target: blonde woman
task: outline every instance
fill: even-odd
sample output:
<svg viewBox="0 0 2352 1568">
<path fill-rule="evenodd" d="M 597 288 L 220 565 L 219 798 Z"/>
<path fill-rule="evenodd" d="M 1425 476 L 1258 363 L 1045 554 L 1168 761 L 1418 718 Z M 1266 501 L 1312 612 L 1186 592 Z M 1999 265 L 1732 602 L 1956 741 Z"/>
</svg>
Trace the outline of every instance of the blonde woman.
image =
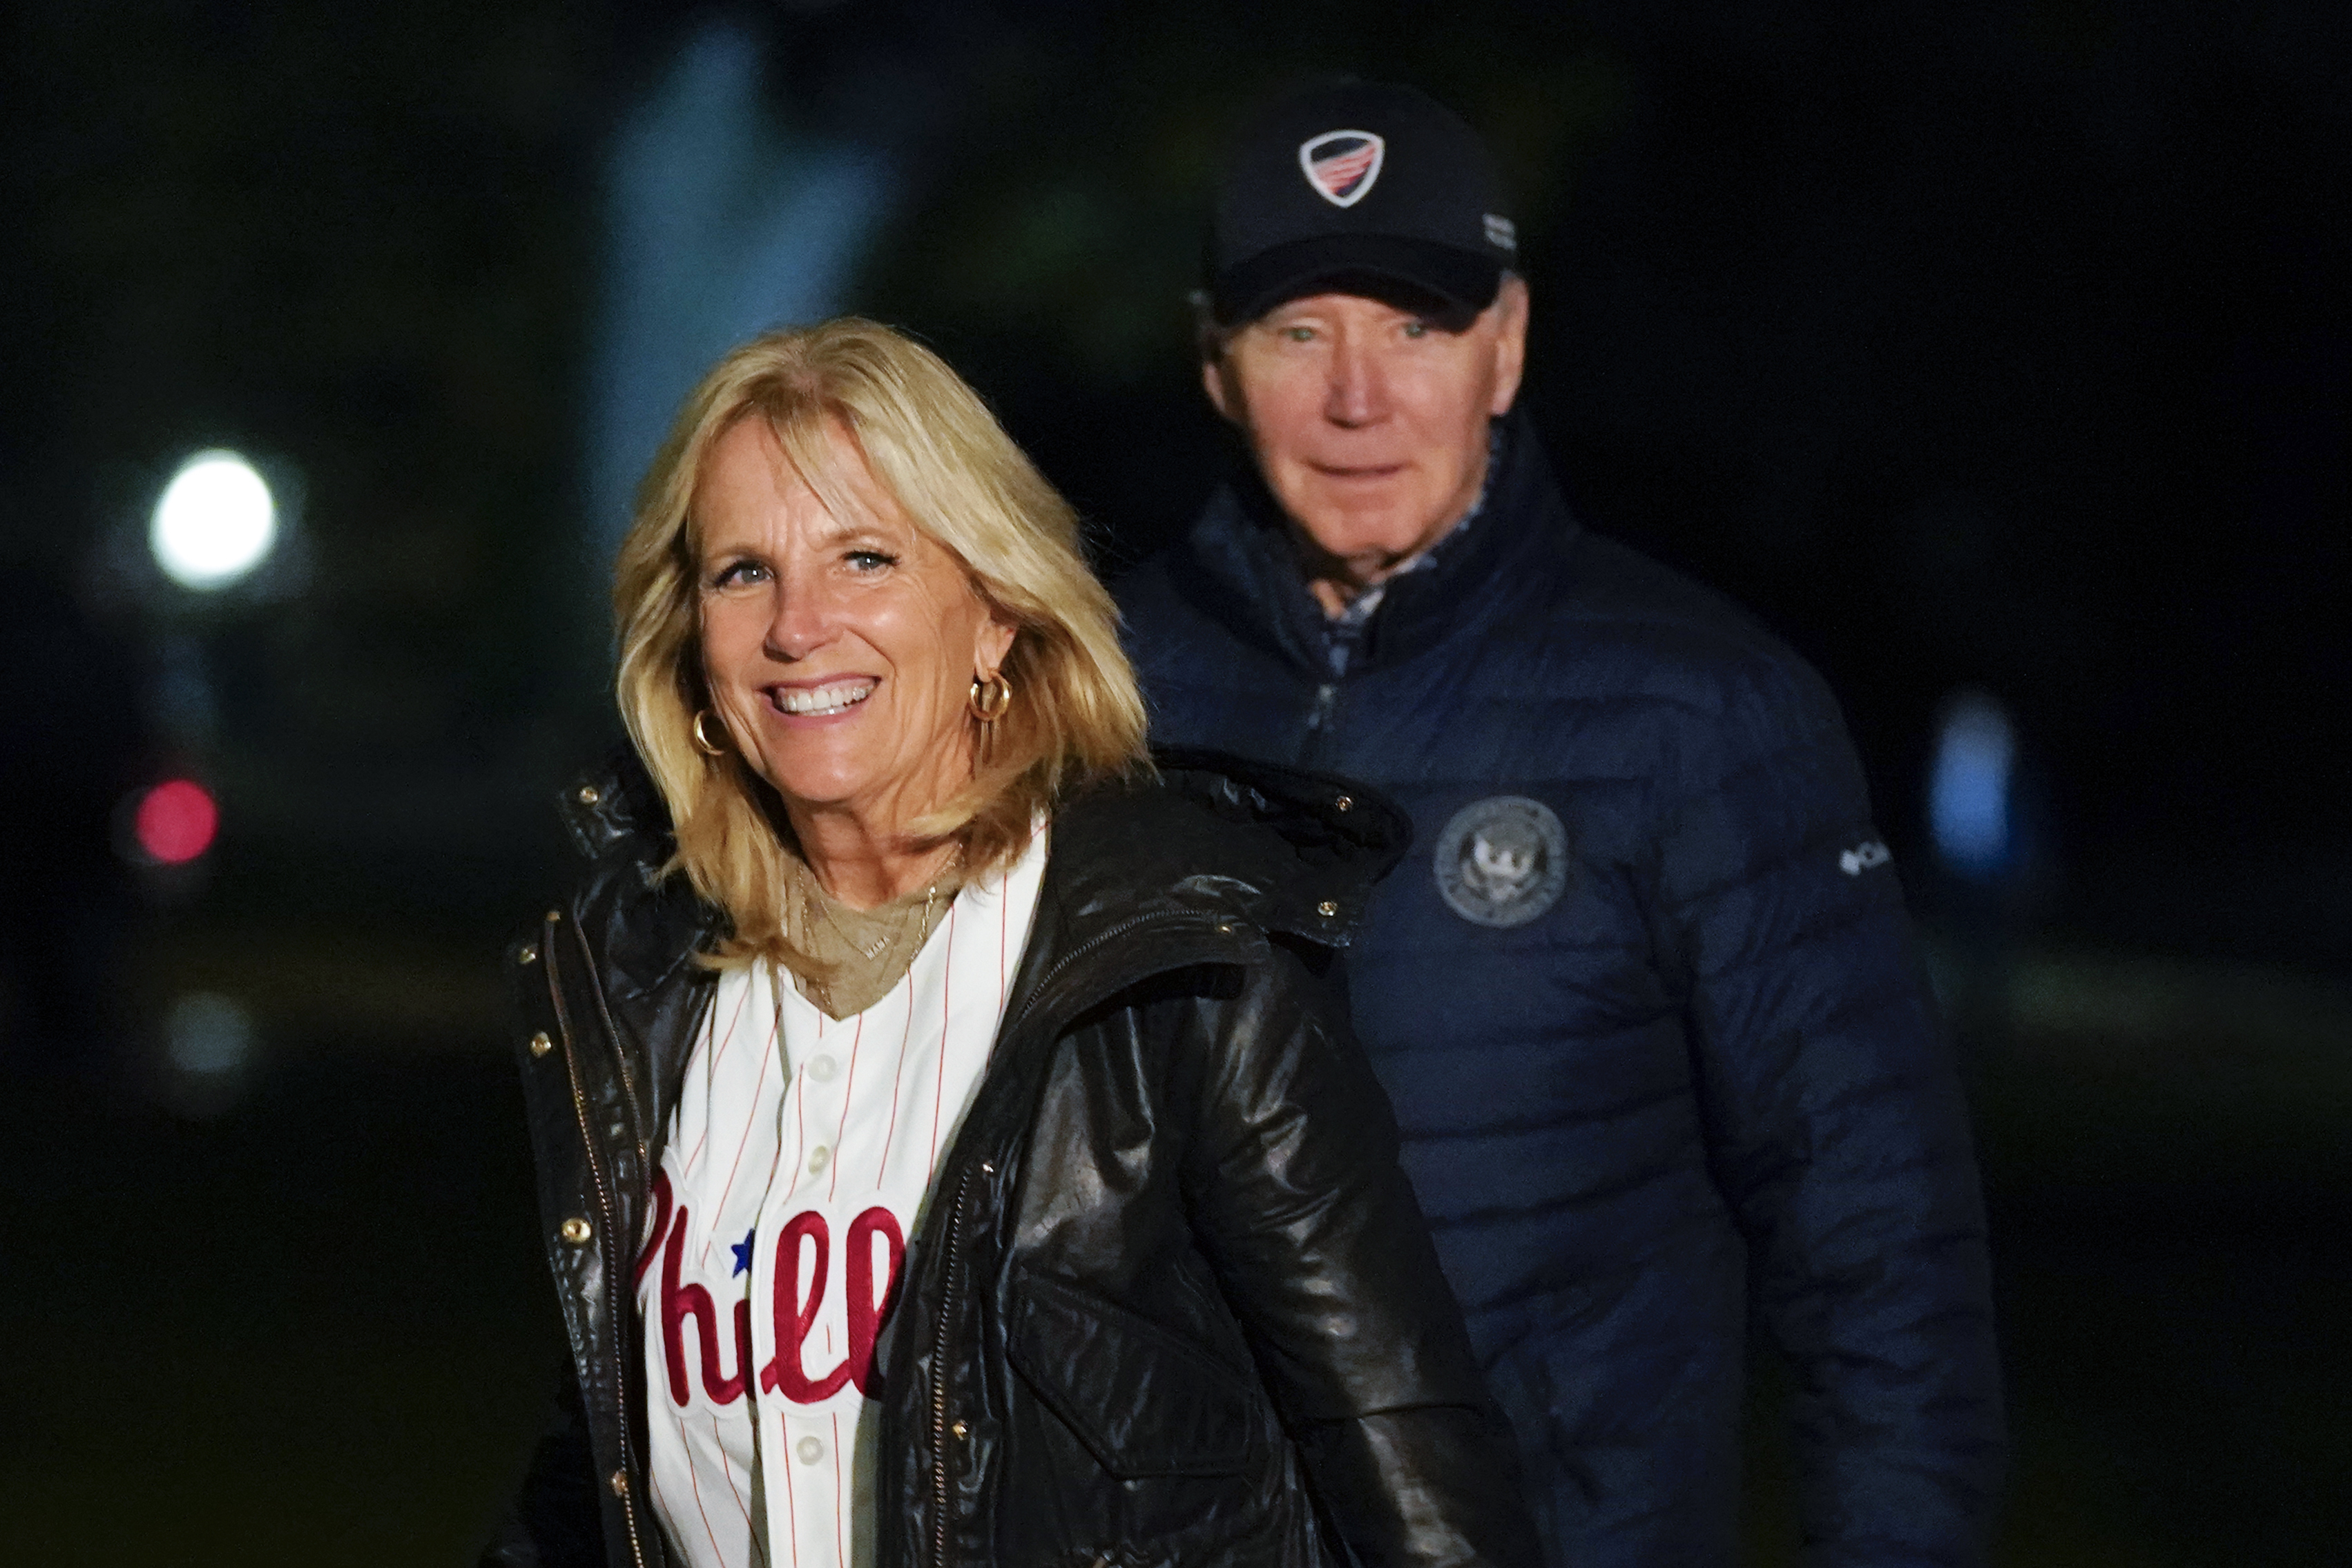
<svg viewBox="0 0 2352 1568">
<path fill-rule="evenodd" d="M 1069 510 L 944 363 L 887 329 L 853 319 L 756 340 L 723 359 L 688 402 L 649 477 L 617 570 L 621 706 L 635 752 L 575 789 L 567 806 L 592 873 L 512 954 L 530 1015 L 521 1055 L 551 1259 L 573 1356 L 558 1417 L 486 1563 L 746 1568 L 988 1564 L 1533 1564 L 1536 1552 L 1510 1456 L 1396 1157 L 1391 1114 L 1350 1036 L 1326 971 L 1404 830 L 1391 807 L 1344 786 L 1199 757 L 1148 759 L 1141 702 Z"/>
</svg>

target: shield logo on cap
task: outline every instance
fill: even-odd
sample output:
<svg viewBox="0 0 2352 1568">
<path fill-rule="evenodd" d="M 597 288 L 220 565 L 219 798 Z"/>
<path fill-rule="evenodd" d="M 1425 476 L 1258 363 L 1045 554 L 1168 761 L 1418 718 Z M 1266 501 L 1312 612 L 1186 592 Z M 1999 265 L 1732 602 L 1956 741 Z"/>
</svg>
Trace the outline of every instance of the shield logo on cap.
<svg viewBox="0 0 2352 1568">
<path fill-rule="evenodd" d="M 1380 135 L 1360 131 L 1343 130 L 1318 134 L 1299 145 L 1299 163 L 1311 188 L 1327 202 L 1342 208 L 1350 207 L 1369 193 L 1380 174 L 1384 155 L 1384 141 Z"/>
</svg>

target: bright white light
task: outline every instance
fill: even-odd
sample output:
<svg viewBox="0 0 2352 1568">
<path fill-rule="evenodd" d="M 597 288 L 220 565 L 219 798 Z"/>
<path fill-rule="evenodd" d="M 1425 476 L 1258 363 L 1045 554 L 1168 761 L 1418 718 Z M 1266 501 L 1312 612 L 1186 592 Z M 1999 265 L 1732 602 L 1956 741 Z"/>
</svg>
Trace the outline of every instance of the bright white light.
<svg viewBox="0 0 2352 1568">
<path fill-rule="evenodd" d="M 183 465 L 159 498 L 152 521 L 149 542 L 159 566 L 175 581 L 194 591 L 223 589 L 247 574 L 264 559 L 276 541 L 277 508 L 268 484 L 249 462 L 235 452 L 216 449 L 197 453 Z"/>
<path fill-rule="evenodd" d="M 1928 793 L 1929 826 L 1936 847 L 1948 866 L 1965 877 L 1988 878 L 2005 869 L 2013 855 L 2010 800 L 2017 737 L 2009 717 L 1995 699 L 1981 691 L 1962 690 L 1948 702 L 1931 768 Z"/>
</svg>

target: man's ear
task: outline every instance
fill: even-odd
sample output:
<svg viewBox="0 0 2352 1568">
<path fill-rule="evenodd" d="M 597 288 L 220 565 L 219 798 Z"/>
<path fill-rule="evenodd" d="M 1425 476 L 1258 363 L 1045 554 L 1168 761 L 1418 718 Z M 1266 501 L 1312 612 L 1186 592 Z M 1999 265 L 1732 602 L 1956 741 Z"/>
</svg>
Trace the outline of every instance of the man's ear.
<svg viewBox="0 0 2352 1568">
<path fill-rule="evenodd" d="M 1230 423 L 1239 423 L 1235 410 L 1239 401 L 1238 391 L 1228 384 L 1230 361 L 1228 354 L 1222 352 L 1213 354 L 1204 352 L 1202 361 L 1202 387 L 1206 397 L 1217 413 Z"/>
<path fill-rule="evenodd" d="M 1523 378 L 1529 313 L 1529 297 L 1525 279 L 1508 272 L 1503 277 L 1496 298 L 1488 308 L 1496 313 L 1495 381 L 1489 413 L 1496 418 L 1509 413 Z"/>
</svg>

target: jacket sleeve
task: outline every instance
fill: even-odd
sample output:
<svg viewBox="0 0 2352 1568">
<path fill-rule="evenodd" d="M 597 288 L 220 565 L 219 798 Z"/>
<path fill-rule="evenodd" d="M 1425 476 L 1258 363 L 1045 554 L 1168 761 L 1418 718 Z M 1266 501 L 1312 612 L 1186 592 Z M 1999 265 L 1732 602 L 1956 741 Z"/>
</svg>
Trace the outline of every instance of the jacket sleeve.
<svg viewBox="0 0 2352 1568">
<path fill-rule="evenodd" d="M 1864 788 L 1833 701 L 1811 673 L 1792 664 L 1748 675 L 1706 737 L 1694 746 L 1656 841 L 1660 949 L 1687 991 L 1694 1063 L 1714 1172 L 1749 1243 L 1756 1298 L 1769 1331 L 1794 1364 L 1799 1389 L 1791 1410 L 1809 1568 L 1981 1563 L 2004 1457 L 1982 1204 L 1961 1090 L 1913 946 L 1897 880 L 1870 821 Z"/>
<path fill-rule="evenodd" d="M 1212 1009 L 1185 1177 L 1196 1230 L 1251 1341 L 1268 1389 L 1302 1457 L 1323 1514 L 1365 1568 L 1539 1564 L 1540 1552 L 1520 1488 L 1515 1443 L 1482 1385 L 1457 1308 L 1398 1159 L 1394 1117 L 1328 985 L 1312 979 L 1297 958 L 1277 948 L 1269 963 L 1251 967 L 1240 997 Z"/>
<path fill-rule="evenodd" d="M 575 1373 L 568 1355 L 550 1416 L 522 1482 L 478 1560 L 478 1568 L 600 1568 L 606 1562 L 589 1435 Z"/>
</svg>

